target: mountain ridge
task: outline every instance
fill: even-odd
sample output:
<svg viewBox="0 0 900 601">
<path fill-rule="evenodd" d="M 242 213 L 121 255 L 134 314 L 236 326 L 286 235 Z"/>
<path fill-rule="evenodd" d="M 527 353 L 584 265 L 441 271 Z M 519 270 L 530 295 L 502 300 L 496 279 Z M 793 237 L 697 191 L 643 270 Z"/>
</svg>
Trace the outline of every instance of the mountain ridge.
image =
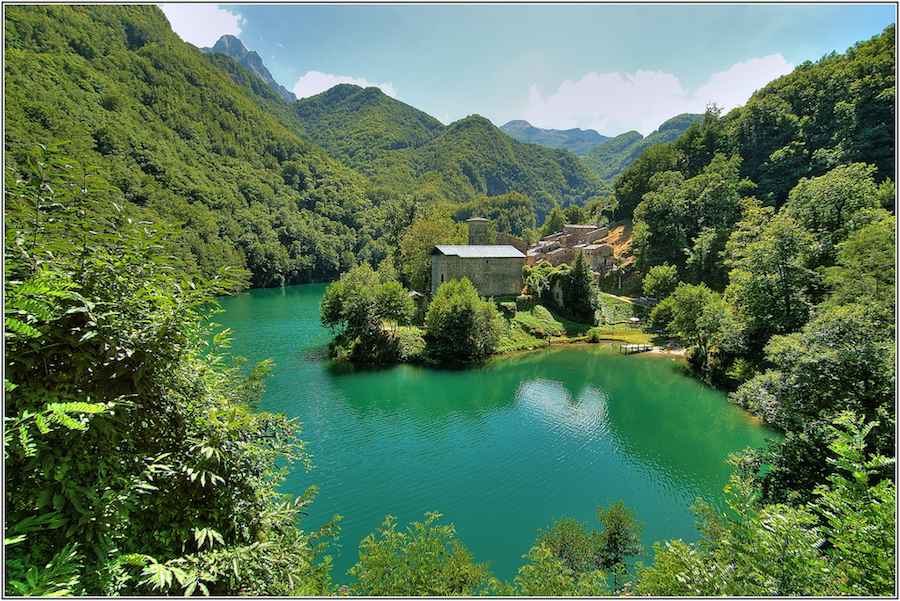
<svg viewBox="0 0 900 601">
<path fill-rule="evenodd" d="M 520 192 L 532 198 L 539 220 L 555 204 L 581 204 L 602 190 L 602 183 L 570 152 L 521 142 L 508 135 L 483 116 L 475 114 L 446 125 L 424 112 L 388 96 L 375 87 L 363 88 L 350 84 L 340 84 L 318 95 L 300 100 L 294 105 L 306 137 L 352 168 L 369 176 L 378 185 L 391 185 L 425 199 L 467 201 L 479 196 Z"/>
<path fill-rule="evenodd" d="M 701 120 L 703 115 L 688 113 L 682 113 L 666 120 L 653 132 L 644 137 L 639 132 L 632 130 L 611 138 L 604 142 L 590 149 L 582 158 L 586 165 L 603 181 L 610 182 L 620 174 L 649 148 L 661 143 L 672 142 L 683 134 L 692 124 Z"/>
<path fill-rule="evenodd" d="M 564 130 L 541 128 L 534 126 L 526 120 L 519 119 L 509 121 L 498 128 L 520 142 L 535 144 L 551 148 L 568 150 L 579 156 L 585 154 L 593 147 L 604 142 L 610 138 L 592 129 L 569 128 Z"/>
<path fill-rule="evenodd" d="M 292 102 L 297 100 L 295 95 L 277 82 L 268 70 L 259 54 L 246 48 L 240 39 L 227 33 L 219 38 L 213 47 L 200 48 L 201 52 L 208 54 L 221 54 L 230 57 L 248 69 L 267 84 L 286 102 Z"/>
</svg>

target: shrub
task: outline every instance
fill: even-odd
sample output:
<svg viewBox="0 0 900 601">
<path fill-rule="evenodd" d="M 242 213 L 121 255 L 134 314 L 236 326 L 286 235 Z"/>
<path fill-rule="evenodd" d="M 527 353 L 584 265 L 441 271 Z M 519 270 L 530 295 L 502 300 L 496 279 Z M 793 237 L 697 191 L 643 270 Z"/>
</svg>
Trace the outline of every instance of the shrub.
<svg viewBox="0 0 900 601">
<path fill-rule="evenodd" d="M 493 303 L 482 299 L 478 294 L 473 284 L 467 279 L 451 280 L 442 284 L 438 289 L 426 315 L 426 339 L 427 350 L 431 358 L 448 363 L 469 363 L 482 361 L 495 351 L 502 329 L 502 322 Z"/>
<path fill-rule="evenodd" d="M 517 312 L 516 302 L 503 302 L 499 304 L 499 308 L 502 315 L 507 318 L 511 318 L 515 316 Z"/>
<path fill-rule="evenodd" d="M 87 188 L 70 161 L 47 150 L 31 165 L 42 170 L 24 172 L 7 191 L 5 428 L 5 555 L 6 595 L 158 595 L 162 594 L 265 595 L 324 594 L 330 590 L 329 564 L 321 556 L 324 531 L 311 534 L 298 529 L 299 517 L 312 496 L 294 500 L 278 493 L 284 463 L 309 459 L 297 437 L 298 425 L 283 416 L 253 411 L 271 364 L 262 363 L 248 373 L 221 353 L 227 337 L 216 336 L 210 349 L 205 321 L 217 295 L 230 286 L 229 278 L 188 280 L 168 251 L 179 235 L 123 212 L 121 200 L 90 179 Z M 32 203 L 40 194 L 45 204 Z"/>
<path fill-rule="evenodd" d="M 395 517 L 387 516 L 377 533 L 368 535 L 360 544 L 359 559 L 349 572 L 356 580 L 350 588 L 352 594 L 362 596 L 472 596 L 482 591 L 489 582 L 489 574 L 485 565 L 475 563 L 471 554 L 457 538 L 453 525 L 439 525 L 440 514 L 428 513 L 424 521 L 410 524 L 405 531 L 398 530 Z"/>
<path fill-rule="evenodd" d="M 381 364 L 396 360 L 400 354 L 395 327 L 385 323 L 400 325 L 409 323 L 415 312 L 415 304 L 401 284 L 375 272 L 367 263 L 355 267 L 343 274 L 339 280 L 328 287 L 321 302 L 320 312 L 322 324 L 341 331 L 331 346 L 333 356 L 345 356 L 355 363 Z"/>
</svg>

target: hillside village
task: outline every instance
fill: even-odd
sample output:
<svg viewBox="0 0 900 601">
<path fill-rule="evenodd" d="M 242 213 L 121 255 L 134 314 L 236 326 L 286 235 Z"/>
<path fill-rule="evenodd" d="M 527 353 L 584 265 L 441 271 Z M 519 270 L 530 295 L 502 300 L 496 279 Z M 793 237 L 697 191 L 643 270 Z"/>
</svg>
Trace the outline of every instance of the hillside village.
<svg viewBox="0 0 900 601">
<path fill-rule="evenodd" d="M 522 240 L 508 235 L 499 237 L 498 244 L 488 244 L 489 220 L 479 217 L 473 217 L 466 220 L 468 243 L 464 245 L 436 245 L 431 252 L 431 294 L 435 293 L 441 284 L 452 279 L 468 278 L 482 296 L 499 297 L 517 296 L 523 292 L 522 270 L 525 265 L 532 266 L 545 262 L 554 267 L 573 263 L 580 253 L 588 263 L 595 284 L 610 273 L 621 268 L 615 254 L 609 227 L 590 224 L 566 224 L 561 231 L 544 236 L 536 244 L 529 246 Z"/>
</svg>

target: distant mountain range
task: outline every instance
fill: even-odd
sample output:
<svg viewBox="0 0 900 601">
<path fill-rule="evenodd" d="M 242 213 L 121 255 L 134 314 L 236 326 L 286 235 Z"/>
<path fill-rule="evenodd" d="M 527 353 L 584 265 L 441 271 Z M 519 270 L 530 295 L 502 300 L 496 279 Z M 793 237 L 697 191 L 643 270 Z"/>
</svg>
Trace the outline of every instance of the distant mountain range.
<svg viewBox="0 0 900 601">
<path fill-rule="evenodd" d="M 591 129 L 574 128 L 565 130 L 538 128 L 523 120 L 512 120 L 498 128 L 477 114 L 447 127 L 428 114 L 382 93 L 379 88 L 340 84 L 316 96 L 297 100 L 294 94 L 276 82 L 256 52 L 248 50 L 237 36 L 223 35 L 212 48 L 202 48 L 203 53 L 227 56 L 267 85 L 262 86 L 224 63 L 220 64 L 237 84 L 247 87 L 269 105 L 268 109 L 299 125 L 304 135 L 347 165 L 388 186 L 461 201 L 479 194 L 500 194 L 516 190 L 533 198 L 539 219 L 555 200 L 564 205 L 581 202 L 592 192 L 606 192 L 611 181 L 650 146 L 678 138 L 701 115 L 681 114 L 667 121 L 645 138 L 636 130 L 611 138 Z M 457 137 L 478 137 L 477 147 L 460 143 Z M 291 107 L 264 100 L 272 92 Z M 579 156 L 581 160 L 566 155 L 564 150 Z M 542 145 L 547 151 L 532 148 Z"/>
<path fill-rule="evenodd" d="M 201 48 L 201 52 L 220 54 L 228 56 L 245 67 L 265 82 L 286 102 L 296 101 L 295 95 L 274 80 L 271 74 L 265 66 L 260 56 L 254 51 L 249 51 L 237 37 L 230 35 L 222 35 L 212 48 Z"/>
<path fill-rule="evenodd" d="M 508 122 L 500 127 L 502 131 L 521 142 L 536 144 L 551 148 L 568 150 L 578 155 L 584 155 L 592 148 L 610 139 L 592 129 L 582 129 L 576 128 L 564 130 L 539 128 L 532 125 L 526 120 L 514 120 Z"/>
<path fill-rule="evenodd" d="M 446 126 L 428 114 L 388 96 L 375 87 L 364 88 L 348 84 L 341 84 L 315 96 L 299 100 L 295 108 L 305 136 L 348 165 L 370 177 L 377 185 L 406 191 L 424 199 L 466 201 L 480 195 L 495 195 L 519 191 L 532 199 L 539 221 L 556 201 L 561 205 L 580 204 L 603 189 L 603 185 L 576 156 L 566 151 L 522 143 L 508 136 L 484 117 L 472 115 Z"/>
<path fill-rule="evenodd" d="M 630 131 L 609 139 L 603 143 L 593 147 L 581 158 L 595 174 L 603 181 L 610 182 L 639 157 L 648 148 L 657 144 L 671 142 L 677 139 L 693 124 L 703 119 L 703 115 L 684 113 L 671 118 L 660 125 L 658 129 L 645 137 L 636 131 Z"/>
</svg>

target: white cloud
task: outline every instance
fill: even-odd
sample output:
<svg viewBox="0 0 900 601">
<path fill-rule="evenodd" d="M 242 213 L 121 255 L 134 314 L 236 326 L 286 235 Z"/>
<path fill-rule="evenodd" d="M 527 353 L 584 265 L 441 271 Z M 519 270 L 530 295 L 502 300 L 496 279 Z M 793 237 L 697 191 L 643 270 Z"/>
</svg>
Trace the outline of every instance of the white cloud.
<svg viewBox="0 0 900 601">
<path fill-rule="evenodd" d="M 520 117 L 539 127 L 563 129 L 575 127 L 590 128 L 607 135 L 616 135 L 635 128 L 645 135 L 653 131 L 665 120 L 677 114 L 686 112 L 701 113 L 709 103 L 715 103 L 727 111 L 746 102 L 753 92 L 775 78 L 790 72 L 793 68 L 780 53 L 735 64 L 725 71 L 715 73 L 704 83 L 692 91 L 687 90 L 675 75 L 665 72 L 640 70 L 632 74 L 618 72 L 604 73 L 589 72 L 576 81 L 565 80 L 555 92 L 544 96 L 535 84 L 530 87 L 524 114 Z"/>
<path fill-rule="evenodd" d="M 294 94 L 299 98 L 313 96 L 342 83 L 351 84 L 363 87 L 369 87 L 374 86 L 380 88 L 386 95 L 396 98 L 398 94 L 392 84 L 388 82 L 382 83 L 374 83 L 370 82 L 364 78 L 356 78 L 351 76 L 330 74 L 317 71 L 308 71 L 297 80 L 293 87 Z"/>
<path fill-rule="evenodd" d="M 174 31 L 185 41 L 199 47 L 211 47 L 223 35 L 228 34 L 239 36 L 245 23 L 243 17 L 228 10 L 219 5 L 209 4 L 159 4 L 161 8 L 169 21 Z"/>
</svg>

